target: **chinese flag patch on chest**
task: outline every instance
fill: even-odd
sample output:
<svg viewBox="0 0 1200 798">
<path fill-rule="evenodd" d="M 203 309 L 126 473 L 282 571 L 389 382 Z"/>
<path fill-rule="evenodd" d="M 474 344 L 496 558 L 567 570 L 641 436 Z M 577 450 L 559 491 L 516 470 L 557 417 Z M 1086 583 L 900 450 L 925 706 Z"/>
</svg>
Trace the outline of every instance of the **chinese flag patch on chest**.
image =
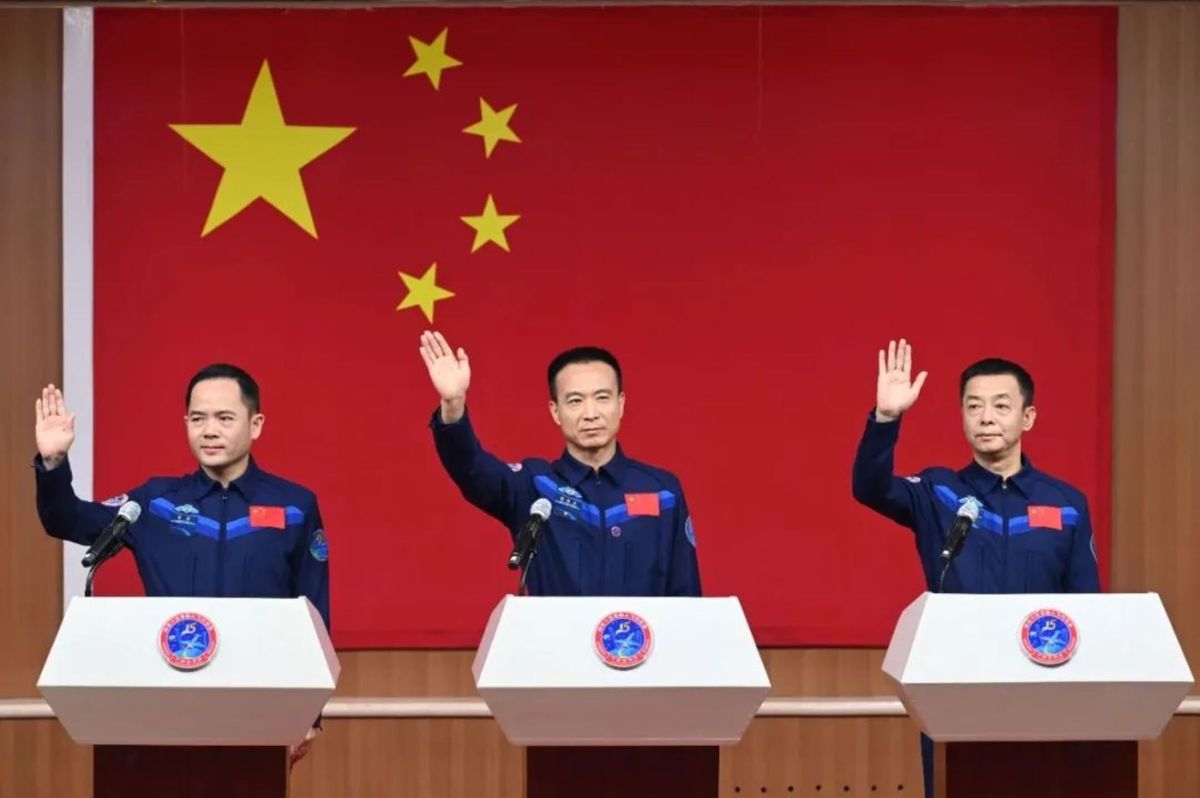
<svg viewBox="0 0 1200 798">
<path fill-rule="evenodd" d="M 1063 528 L 1061 507 L 1038 506 L 1030 505 L 1028 509 L 1029 526 L 1053 529 L 1060 532 Z"/>
<path fill-rule="evenodd" d="M 282 529 L 286 529 L 286 516 L 284 507 L 274 506 L 267 506 L 251 505 L 249 513 L 250 525 L 254 527 Z"/>
<path fill-rule="evenodd" d="M 632 493 L 625 495 L 627 511 L 630 517 L 641 516 L 660 516 L 659 494 L 655 493 Z"/>
</svg>

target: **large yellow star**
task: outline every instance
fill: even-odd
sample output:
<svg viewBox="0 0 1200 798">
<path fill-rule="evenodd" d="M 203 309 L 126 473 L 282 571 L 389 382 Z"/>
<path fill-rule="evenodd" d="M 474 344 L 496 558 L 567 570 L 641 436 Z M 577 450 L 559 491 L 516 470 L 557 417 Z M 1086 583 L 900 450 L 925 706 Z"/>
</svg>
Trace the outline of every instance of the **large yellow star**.
<svg viewBox="0 0 1200 798">
<path fill-rule="evenodd" d="M 424 43 L 414 37 L 410 36 L 409 41 L 417 60 L 410 66 L 403 76 L 407 77 L 424 74 L 428 77 L 435 90 L 439 89 L 441 74 L 443 70 L 463 65 L 460 61 L 448 55 L 445 50 L 448 28 L 444 28 L 431 43 Z"/>
<path fill-rule="evenodd" d="M 264 199 L 315 238 L 317 234 L 300 173 L 300 169 L 339 143 L 354 131 L 354 127 L 325 127 L 289 125 L 285 123 L 268 64 L 264 59 L 248 101 L 240 124 L 170 124 L 171 128 L 224 169 L 202 233 L 206 235 L 239 213 L 257 199 Z"/>
<path fill-rule="evenodd" d="M 488 194 L 482 215 L 461 217 L 462 221 L 477 231 L 471 249 L 472 254 L 490 241 L 506 251 L 510 251 L 504 230 L 520 218 L 520 215 L 502 215 L 498 214 L 492 195 Z"/>
<path fill-rule="evenodd" d="M 420 278 L 401 272 L 399 274 L 409 292 L 395 310 L 399 311 L 413 307 L 420 307 L 428 321 L 432 323 L 434 316 L 434 304 L 439 301 L 456 295 L 436 284 L 436 273 L 437 265 L 435 261 Z"/>
<path fill-rule="evenodd" d="M 485 149 L 485 157 L 490 157 L 497 143 L 501 141 L 520 143 L 520 139 L 509 125 L 511 119 L 517 107 L 516 103 L 496 112 L 484 99 L 480 97 L 481 117 L 480 121 L 464 129 L 465 133 L 477 135 L 483 137 Z"/>
</svg>

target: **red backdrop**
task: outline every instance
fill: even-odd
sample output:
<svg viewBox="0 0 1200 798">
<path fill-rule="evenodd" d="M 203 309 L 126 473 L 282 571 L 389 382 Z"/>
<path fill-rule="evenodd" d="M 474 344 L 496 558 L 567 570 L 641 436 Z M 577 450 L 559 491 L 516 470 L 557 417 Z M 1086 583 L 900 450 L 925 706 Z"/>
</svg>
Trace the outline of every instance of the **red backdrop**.
<svg viewBox="0 0 1200 798">
<path fill-rule="evenodd" d="M 543 9 L 379 9 L 367 11 L 97 10 L 95 78 L 95 419 L 97 493 L 120 493 L 152 474 L 192 470 L 182 422 L 184 384 L 202 364 L 223 359 L 243 365 L 260 380 L 268 423 L 254 453 L 264 467 L 316 490 L 330 537 L 335 641 L 343 647 L 474 645 L 496 599 L 512 586 L 504 529 L 464 502 L 437 462 L 426 423 L 437 402 L 416 349 L 427 322 L 418 308 L 396 309 L 408 292 L 397 272 L 420 276 L 436 260 L 438 284 L 456 295 L 435 304 L 435 325 L 473 358 L 472 413 L 484 443 L 500 457 L 557 456 L 562 442 L 547 413 L 543 368 L 556 351 L 585 342 L 614 349 L 626 369 L 625 451 L 680 475 L 693 513 L 706 593 L 740 595 L 761 644 L 884 644 L 898 611 L 922 588 L 910 534 L 856 505 L 850 497 L 850 464 L 874 390 L 876 348 L 905 334 L 930 382 L 903 429 L 900 468 L 968 461 L 957 414 L 957 372 L 971 360 L 992 354 L 1021 360 L 1038 380 L 1039 423 L 1025 449 L 1039 466 L 1077 484 L 1090 496 L 1104 565 L 1109 525 L 1111 292 L 1114 170 L 1115 9 L 679 8 Z M 203 237 L 201 233 L 223 169 L 167 125 L 239 123 L 262 62 L 268 61 L 287 124 L 354 127 L 356 131 L 301 171 L 318 238 L 260 199 Z M 459 217 L 479 214 L 490 193 L 500 213 L 521 216 L 506 231 L 510 252 L 489 243 L 472 255 L 473 232 Z M 429 43 L 446 27 L 446 52 L 463 64 L 443 71 L 438 91 L 425 75 L 403 76 L 415 60 L 408 36 Z M 501 141 L 486 159 L 481 138 L 461 131 L 480 119 L 480 97 L 498 110 L 517 103 L 510 125 L 522 142 Z M 129 558 L 102 577 L 105 592 L 137 590 Z"/>
</svg>

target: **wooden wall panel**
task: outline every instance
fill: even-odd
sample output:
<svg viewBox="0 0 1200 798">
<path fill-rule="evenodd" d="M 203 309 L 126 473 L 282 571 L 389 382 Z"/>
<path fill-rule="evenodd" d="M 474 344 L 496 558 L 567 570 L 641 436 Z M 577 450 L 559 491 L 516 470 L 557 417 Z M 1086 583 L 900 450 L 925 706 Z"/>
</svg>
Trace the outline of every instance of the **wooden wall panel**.
<svg viewBox="0 0 1200 798">
<path fill-rule="evenodd" d="M 721 798 L 746 798 L 750 796 L 805 796 L 809 798 L 908 796 L 918 798 L 922 789 L 918 728 L 906 718 L 857 718 L 813 719 L 769 718 L 754 720 L 740 744 L 721 751 Z"/>
<path fill-rule="evenodd" d="M 45 382 L 61 383 L 61 13 L 58 9 L 1 8 L 0 13 L 0 698 L 37 696 L 35 682 L 61 616 L 61 546 L 43 534 L 36 518 L 31 461 L 34 452 L 32 403 Z M 54 720 L 0 721 L 0 796 L 82 798 L 91 794 L 91 748 L 76 746 Z"/>
<path fill-rule="evenodd" d="M 60 12 L 53 9 L 0 9 L 0 387 L 0 559 L 0 697 L 29 697 L 61 612 L 60 546 L 45 536 L 36 519 L 31 461 L 34 454 L 33 403 L 46 381 L 61 381 L 61 94 L 61 51 Z"/>
<path fill-rule="evenodd" d="M 1139 798 L 1196 798 L 1200 793 L 1200 716 L 1175 717 L 1168 726 L 1163 736 L 1155 742 L 1142 744 L 1139 759 Z"/>
<path fill-rule="evenodd" d="M 0 721 L 0 798 L 87 798 L 92 795 L 91 747 L 76 746 L 56 720 L 36 720 Z"/>
<path fill-rule="evenodd" d="M 326 796 L 423 796 L 453 798 L 521 798 L 524 794 L 524 750 L 508 743 L 492 720 L 380 720 L 330 720 L 325 723 L 326 731 L 312 751 L 293 771 L 292 798 L 322 798 Z"/>
<path fill-rule="evenodd" d="M 1200 514 L 1200 313 L 1200 101 L 1200 6 L 1143 4 L 1120 10 L 1117 154 L 1117 256 L 1115 288 L 1113 590 L 1158 592 L 1162 596 L 1194 671 L 1200 666 L 1200 537 L 1195 533 Z M 1189 798 L 1200 795 L 1200 718 L 1175 718 L 1161 740 L 1141 746 L 1141 798 Z"/>
</svg>

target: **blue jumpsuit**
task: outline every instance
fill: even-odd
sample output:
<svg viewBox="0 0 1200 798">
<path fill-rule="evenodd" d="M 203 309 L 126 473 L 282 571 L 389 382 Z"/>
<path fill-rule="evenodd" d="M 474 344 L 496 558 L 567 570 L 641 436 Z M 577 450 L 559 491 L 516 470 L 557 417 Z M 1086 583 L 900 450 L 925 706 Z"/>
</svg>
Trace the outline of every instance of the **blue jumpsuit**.
<svg viewBox="0 0 1200 798">
<path fill-rule="evenodd" d="M 613 459 L 596 471 L 565 453 L 553 462 L 533 457 L 507 465 L 483 449 L 466 415 L 453 424 L 444 424 L 436 410 L 430 424 L 439 458 L 466 500 L 505 525 L 514 538 L 529 517 L 532 503 L 539 498 L 549 499 L 553 510 L 528 571 L 528 588 L 533 595 L 700 596 L 701 590 L 693 527 L 679 480 L 670 473 L 626 457 L 619 447 Z"/>
<path fill-rule="evenodd" d="M 328 629 L 330 623 L 328 546 L 315 495 L 310 490 L 260 470 L 252 459 L 245 473 L 224 488 L 200 470 L 182 477 L 154 477 L 125 495 L 103 502 L 81 501 L 73 491 L 70 464 L 66 461 L 47 472 L 39 456 L 35 461 L 38 517 L 49 535 L 84 545 L 92 545 L 126 500 L 137 501 L 143 513 L 127 532 L 126 541 L 133 554 L 147 596 L 267 597 L 284 598 L 306 596 L 319 611 Z"/>
</svg>

